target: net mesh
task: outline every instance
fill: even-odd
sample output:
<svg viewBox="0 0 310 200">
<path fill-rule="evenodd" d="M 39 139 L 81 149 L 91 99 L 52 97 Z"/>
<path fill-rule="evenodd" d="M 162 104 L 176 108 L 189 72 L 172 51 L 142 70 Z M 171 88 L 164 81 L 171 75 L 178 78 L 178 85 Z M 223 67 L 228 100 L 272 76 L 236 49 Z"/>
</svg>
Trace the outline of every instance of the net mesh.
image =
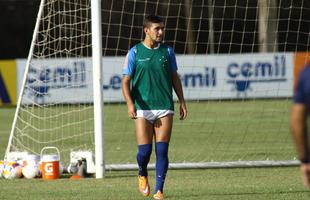
<svg viewBox="0 0 310 200">
<path fill-rule="evenodd" d="M 277 1 L 227 0 L 163 0 L 151 1 L 129 0 L 102 0 L 102 42 L 104 83 L 103 87 L 105 104 L 104 119 L 106 164 L 135 163 L 136 145 L 134 137 L 134 123 L 127 118 L 127 109 L 121 96 L 120 82 L 124 57 L 131 47 L 143 40 L 143 19 L 150 14 L 157 14 L 165 20 L 165 31 L 164 42 L 173 47 L 175 51 L 186 98 L 188 102 L 189 118 L 180 122 L 175 115 L 173 132 L 170 148 L 170 162 L 196 162 L 254 160 L 294 160 L 295 153 L 289 132 L 288 118 L 293 86 L 293 69 L 297 59 L 301 66 L 308 60 L 310 16 L 310 4 L 306 1 L 281 0 Z M 91 30 L 90 1 L 83 0 L 49 0 L 44 3 L 38 30 L 35 34 L 34 48 L 30 60 L 20 104 L 17 112 L 16 123 L 12 131 L 12 139 L 9 147 L 10 151 L 27 151 L 38 154 L 44 146 L 57 146 L 61 151 L 65 163 L 69 158 L 68 153 L 73 150 L 82 149 L 94 150 L 91 60 Z M 228 73 L 233 76 L 227 77 L 220 75 Z M 27 61 L 20 61 L 25 67 Z M 176 103 L 176 115 L 179 110 Z"/>
</svg>

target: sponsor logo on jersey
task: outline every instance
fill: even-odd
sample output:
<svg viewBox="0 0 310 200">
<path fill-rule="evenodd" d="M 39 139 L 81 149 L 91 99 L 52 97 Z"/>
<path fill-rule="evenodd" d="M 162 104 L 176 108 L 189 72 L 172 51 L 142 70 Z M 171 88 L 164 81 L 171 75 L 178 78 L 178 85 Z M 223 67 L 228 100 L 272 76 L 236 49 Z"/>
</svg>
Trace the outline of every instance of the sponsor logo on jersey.
<svg viewBox="0 0 310 200">
<path fill-rule="evenodd" d="M 142 58 L 144 59 L 140 59 L 136 60 L 139 62 L 143 62 L 148 61 L 152 58 Z"/>
</svg>

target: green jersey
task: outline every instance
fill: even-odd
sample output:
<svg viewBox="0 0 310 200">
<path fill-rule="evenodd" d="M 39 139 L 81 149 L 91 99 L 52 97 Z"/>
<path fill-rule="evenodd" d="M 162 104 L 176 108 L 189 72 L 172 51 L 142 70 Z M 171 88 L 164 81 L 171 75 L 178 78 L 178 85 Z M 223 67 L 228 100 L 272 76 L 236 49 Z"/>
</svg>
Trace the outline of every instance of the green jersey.
<svg viewBox="0 0 310 200">
<path fill-rule="evenodd" d="M 132 80 L 132 90 L 131 94 L 134 101 L 135 106 L 137 110 L 174 110 L 173 100 L 172 85 L 172 73 L 177 70 L 175 56 L 172 49 L 166 45 L 160 44 L 157 48 L 151 49 L 146 47 L 143 43 L 139 43 L 132 48 L 129 52 L 126 58 L 123 74 L 131 76 Z"/>
</svg>

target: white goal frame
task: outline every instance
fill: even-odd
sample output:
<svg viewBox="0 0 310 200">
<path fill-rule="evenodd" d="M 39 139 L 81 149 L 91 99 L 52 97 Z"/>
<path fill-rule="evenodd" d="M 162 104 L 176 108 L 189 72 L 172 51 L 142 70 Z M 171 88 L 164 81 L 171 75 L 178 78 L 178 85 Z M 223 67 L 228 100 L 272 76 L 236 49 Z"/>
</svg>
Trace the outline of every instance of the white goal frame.
<svg viewBox="0 0 310 200">
<path fill-rule="evenodd" d="M 94 110 L 94 127 L 95 149 L 95 164 L 96 178 L 99 179 L 103 178 L 105 173 L 104 154 L 104 144 L 103 117 L 103 101 L 102 78 L 102 41 L 101 34 L 102 36 L 101 23 L 101 0 L 91 0 L 91 17 L 92 39 L 92 54 L 93 76 Z M 30 68 L 30 64 L 32 56 L 34 49 L 37 33 L 39 29 L 41 16 L 42 16 L 45 0 L 41 0 L 41 1 L 33 34 L 32 39 L 31 45 L 28 56 L 25 71 L 24 73 L 22 85 L 26 85 L 27 75 Z M 22 99 L 22 95 L 24 91 L 24 87 L 21 87 L 17 103 L 17 106 L 7 147 L 5 154 L 5 160 L 7 159 L 9 154 L 14 134 L 14 127 L 16 126 L 18 114 L 20 107 Z"/>
</svg>

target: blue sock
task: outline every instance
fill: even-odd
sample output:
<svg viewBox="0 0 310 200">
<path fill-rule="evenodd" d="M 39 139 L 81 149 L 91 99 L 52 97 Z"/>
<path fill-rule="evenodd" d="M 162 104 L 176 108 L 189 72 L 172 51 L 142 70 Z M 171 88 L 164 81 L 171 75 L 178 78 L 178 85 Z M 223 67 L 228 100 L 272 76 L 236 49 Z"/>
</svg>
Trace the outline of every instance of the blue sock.
<svg viewBox="0 0 310 200">
<path fill-rule="evenodd" d="M 156 193 L 159 189 L 162 193 L 163 191 L 163 189 L 166 175 L 168 168 L 169 163 L 168 156 L 168 150 L 169 144 L 165 142 L 159 142 L 157 143 L 156 144 L 156 149 L 155 147 L 156 153 L 156 184 L 154 192 Z"/>
<path fill-rule="evenodd" d="M 141 145 L 138 145 L 138 150 L 137 157 L 137 161 L 139 168 L 139 175 L 142 176 L 148 176 L 147 167 L 147 166 L 149 162 L 152 151 L 152 144 L 145 144 Z"/>
</svg>

